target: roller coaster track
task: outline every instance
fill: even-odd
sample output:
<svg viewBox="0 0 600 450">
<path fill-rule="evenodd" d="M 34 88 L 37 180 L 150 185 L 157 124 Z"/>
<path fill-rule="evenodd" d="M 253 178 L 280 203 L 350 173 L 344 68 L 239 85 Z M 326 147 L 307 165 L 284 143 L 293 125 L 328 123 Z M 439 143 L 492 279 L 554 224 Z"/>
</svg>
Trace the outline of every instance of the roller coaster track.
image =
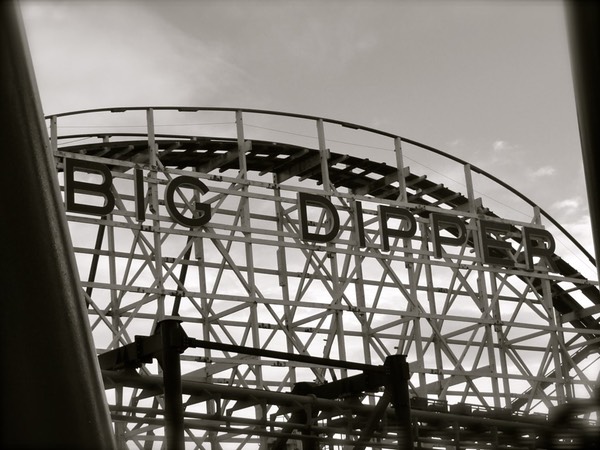
<svg viewBox="0 0 600 450">
<path fill-rule="evenodd" d="M 239 141 L 230 137 L 156 133 L 153 138 L 160 164 L 166 168 L 181 169 L 191 168 L 196 172 L 214 174 L 240 170 L 238 154 Z M 558 315 L 575 328 L 588 330 L 582 335 L 588 343 L 572 354 L 570 364 L 577 365 L 592 353 L 597 352 L 600 345 L 600 324 L 593 316 L 600 305 L 600 292 L 594 282 L 589 281 L 570 264 L 555 253 L 552 257 L 562 277 L 579 281 L 573 289 L 565 289 L 558 280 L 551 281 L 553 306 Z M 291 179 L 311 180 L 319 184 L 323 183 L 320 167 L 321 151 L 315 148 L 269 140 L 251 139 L 246 149 L 246 170 L 262 175 L 271 173 L 275 184 Z M 364 158 L 332 152 L 328 154 L 329 182 L 334 189 L 347 189 L 354 195 L 395 201 L 399 196 L 399 172 L 396 167 Z M 52 135 L 56 156 L 82 155 L 138 164 L 148 164 L 148 133 L 89 133 Z M 408 202 L 416 215 L 426 218 L 436 207 L 466 212 L 470 206 L 469 198 L 431 179 L 425 174 L 406 170 L 404 177 Z M 303 115 L 257 110 L 240 110 L 244 113 L 268 114 L 323 122 L 401 140 L 425 151 L 434 153 L 464 166 L 496 183 L 539 211 L 542 216 L 559 230 L 595 265 L 595 260 L 583 246 L 553 218 L 524 195 L 487 172 L 445 152 L 409 139 L 355 124 Z M 111 108 L 70 113 L 47 117 L 51 122 L 65 116 L 88 113 L 105 112 L 115 113 L 148 108 Z M 171 110 L 187 112 L 202 111 L 215 111 L 234 112 L 239 110 L 227 108 L 182 108 L 158 107 L 153 110 Z M 527 403 L 527 393 L 512 401 L 512 409 L 517 411 Z M 499 218 L 492 210 L 478 206 L 478 217 Z M 576 289 L 595 306 L 585 307 L 572 293 Z M 95 142 L 73 145 L 60 143 L 80 140 Z M 540 385 L 547 388 L 553 381 L 541 381 Z M 521 239 L 518 232 L 512 237 L 517 244 Z M 550 372 L 547 377 L 552 380 L 555 372 Z M 115 166 L 110 170 L 122 170 Z M 110 380 L 109 374 L 104 380 Z"/>
</svg>

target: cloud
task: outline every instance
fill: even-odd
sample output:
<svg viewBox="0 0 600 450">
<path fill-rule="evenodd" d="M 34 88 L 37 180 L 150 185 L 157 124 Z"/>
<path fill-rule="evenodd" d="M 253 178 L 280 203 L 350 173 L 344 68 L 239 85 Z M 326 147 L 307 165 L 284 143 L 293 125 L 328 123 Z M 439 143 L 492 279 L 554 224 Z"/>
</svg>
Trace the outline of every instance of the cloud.
<svg viewBox="0 0 600 450">
<path fill-rule="evenodd" d="M 558 210 L 567 213 L 572 212 L 577 209 L 581 207 L 581 200 L 578 196 L 573 198 L 570 198 L 557 201 L 550 207 L 554 210 Z"/>
<path fill-rule="evenodd" d="M 463 146 L 465 142 L 464 143 L 464 139 L 460 138 L 457 138 L 447 143 L 447 146 L 453 148 Z"/>
<path fill-rule="evenodd" d="M 192 39 L 186 33 L 167 23 L 158 16 L 134 3 L 108 2 L 101 5 L 95 2 L 67 3 L 51 5 L 33 3 L 24 8 L 24 17 L 44 110 L 49 113 L 100 106 L 169 104 L 210 103 L 223 91 L 228 91 L 242 73 L 227 60 L 226 50 L 219 46 Z M 52 40 L 52 47 L 45 44 Z"/>
<path fill-rule="evenodd" d="M 579 209 L 573 209 L 568 217 L 560 220 L 561 225 L 574 237 L 576 241 L 584 247 L 589 253 L 594 254 L 594 247 L 593 236 L 590 217 L 588 213 Z M 595 280 L 598 276 L 596 269 L 580 251 L 570 244 L 569 240 L 562 236 L 558 230 L 553 230 L 557 244 L 557 253 L 570 263 L 587 278 Z"/>
<path fill-rule="evenodd" d="M 501 140 L 497 140 L 493 142 L 492 147 L 495 152 L 503 152 L 513 150 L 517 148 L 517 146 L 509 143 L 506 141 Z"/>
<path fill-rule="evenodd" d="M 531 176 L 536 177 L 540 177 L 549 176 L 553 175 L 556 171 L 555 167 L 549 166 L 542 166 L 532 173 Z"/>
<path fill-rule="evenodd" d="M 349 64 L 364 56 L 368 56 L 379 43 L 376 33 L 362 26 L 365 17 L 361 13 L 363 7 L 341 11 L 338 20 L 331 21 L 329 17 L 331 10 L 326 7 L 322 10 L 323 16 L 308 17 L 303 21 L 296 24 L 292 39 L 286 39 L 280 43 L 288 48 L 288 53 L 295 61 L 299 61 L 304 64 L 311 64 L 305 69 L 321 70 L 324 64 L 329 65 L 333 61 L 332 67 L 337 67 L 340 72 L 346 70 Z M 303 7 L 300 3 L 300 9 L 295 12 L 303 16 L 307 13 L 302 11 Z M 290 8 L 287 4 L 283 12 L 290 13 Z M 291 10 L 295 11 L 299 6 L 293 6 Z"/>
</svg>

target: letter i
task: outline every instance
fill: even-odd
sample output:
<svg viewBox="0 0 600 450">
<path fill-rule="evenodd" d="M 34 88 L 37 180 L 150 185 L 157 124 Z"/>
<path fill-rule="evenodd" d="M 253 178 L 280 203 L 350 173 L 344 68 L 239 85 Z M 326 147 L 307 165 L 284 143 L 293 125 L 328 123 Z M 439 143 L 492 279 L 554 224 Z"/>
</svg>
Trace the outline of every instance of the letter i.
<svg viewBox="0 0 600 450">
<path fill-rule="evenodd" d="M 362 203 L 356 200 L 355 207 L 355 231 L 357 235 L 358 239 L 358 244 L 359 248 L 366 248 L 365 232 L 364 227 L 362 207 Z"/>
<path fill-rule="evenodd" d="M 143 182 L 143 170 L 135 168 L 135 180 L 134 178 L 135 185 L 135 211 L 136 219 L 141 222 L 145 220 L 145 198 Z"/>
</svg>

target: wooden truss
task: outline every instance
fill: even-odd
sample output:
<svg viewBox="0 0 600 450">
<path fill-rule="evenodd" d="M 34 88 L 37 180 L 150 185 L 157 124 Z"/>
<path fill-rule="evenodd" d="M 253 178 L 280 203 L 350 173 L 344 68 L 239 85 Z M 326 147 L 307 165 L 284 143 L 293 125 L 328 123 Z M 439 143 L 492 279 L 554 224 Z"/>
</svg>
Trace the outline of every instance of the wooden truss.
<svg viewBox="0 0 600 450">
<path fill-rule="evenodd" d="M 446 163 L 464 173 L 466 196 L 405 167 L 403 157 L 406 146 L 444 156 L 442 152 L 406 139 L 351 124 L 295 115 L 223 109 L 181 108 L 136 108 L 68 114 L 50 117 L 51 141 L 61 181 L 66 158 L 108 165 L 113 175 L 114 211 L 102 217 L 66 211 L 98 354 L 136 348 L 136 336 L 154 336 L 164 321 L 176 320 L 188 338 L 223 346 L 187 346 L 179 356 L 182 380 L 182 419 L 186 448 L 394 448 L 409 441 L 432 447 L 441 441 L 484 448 L 490 443 L 543 447 L 540 440 L 547 413 L 560 405 L 592 395 L 598 353 L 600 298 L 596 282 L 589 281 L 560 256 L 552 255 L 561 273 L 552 273 L 540 266 L 531 270 L 517 263 L 512 269 L 485 264 L 476 236 L 478 219 L 508 223 L 513 231 L 504 237 L 516 258 L 523 252 L 520 226 L 542 229 L 543 211 L 534 205 L 531 221 L 504 220 L 485 207 L 473 188 L 473 177 L 488 174 L 446 154 Z M 116 433 L 122 448 L 158 448 L 165 439 L 163 367 L 150 357 L 132 366 L 107 365 L 103 373 Z M 405 355 L 411 375 L 406 386 L 412 401 L 412 430 L 403 428 L 402 416 L 394 415 L 384 382 L 369 385 L 367 373 L 353 364 L 382 368 L 393 355 Z M 329 243 L 302 240 L 297 196 L 300 191 L 325 197 L 335 206 L 340 219 L 339 234 Z M 202 134 L 169 134 L 157 132 L 156 114 L 202 114 L 210 111 L 228 118 L 229 130 Z M 341 141 L 324 137 L 342 127 L 344 132 L 366 133 L 389 143 L 392 165 L 334 151 Z M 196 178 L 209 188 L 204 194 L 183 184 L 176 193 L 176 207 L 181 215 L 195 217 L 198 202 L 211 205 L 211 220 L 197 228 L 184 227 L 172 219 L 164 202 L 166 185 L 180 175 Z M 403 206 L 414 214 L 418 230 L 411 238 L 393 238 L 389 251 L 383 251 L 377 210 L 381 206 Z M 430 215 L 438 211 L 465 221 L 467 237 L 460 246 L 444 245 L 441 258 L 435 256 L 431 240 Z M 249 116 L 287 119 L 300 130 L 313 128 L 313 146 L 303 132 L 288 133 L 289 140 L 247 137 Z M 309 229 L 324 234 L 330 218 L 322 208 L 308 208 Z M 120 125 L 111 118 L 121 112 L 134 112 L 143 116 L 143 133 L 125 120 Z M 100 132 L 86 118 L 101 116 L 108 130 Z M 143 191 L 134 191 L 136 169 L 143 171 Z M 289 359 L 265 357 L 260 351 L 276 351 L 290 355 Z M 141 194 L 146 204 L 144 221 L 135 208 Z M 312 357 L 345 362 L 341 366 L 321 365 Z M 80 194 L 79 201 L 99 202 L 97 197 Z M 68 134 L 68 126 L 81 126 L 84 133 Z M 546 217 L 554 232 L 563 228 Z M 364 245 L 360 241 L 358 227 L 364 228 Z M 523 196 L 500 182 L 511 195 Z M 243 353 L 242 348 L 256 349 L 259 353 Z M 328 385 L 337 387 L 323 396 Z M 358 386 L 343 380 L 360 380 Z"/>
</svg>

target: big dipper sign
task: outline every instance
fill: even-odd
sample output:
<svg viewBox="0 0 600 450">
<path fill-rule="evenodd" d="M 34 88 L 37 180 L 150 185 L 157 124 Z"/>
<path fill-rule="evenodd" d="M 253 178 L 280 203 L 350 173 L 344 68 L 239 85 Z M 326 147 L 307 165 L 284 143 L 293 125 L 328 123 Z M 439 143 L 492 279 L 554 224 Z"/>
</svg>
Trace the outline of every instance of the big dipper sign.
<svg viewBox="0 0 600 450">
<path fill-rule="evenodd" d="M 112 193 L 112 175 L 108 166 L 97 162 L 65 158 L 64 170 L 65 174 L 65 201 L 67 211 L 71 212 L 104 216 L 110 214 L 115 206 L 115 199 Z M 300 192 L 297 196 L 301 237 L 304 240 L 324 243 L 333 241 L 337 237 L 340 226 L 339 216 L 334 205 L 326 197 Z M 472 245 L 478 245 L 481 250 L 483 262 L 487 264 L 513 268 L 517 267 L 515 252 L 511 243 L 497 238 L 514 232 L 514 225 L 508 223 L 479 219 L 475 219 L 477 233 L 473 233 L 473 239 L 478 239 L 478 243 L 473 242 Z M 164 196 L 164 200 L 168 213 L 173 220 L 183 226 L 194 228 L 207 224 L 211 218 L 211 208 L 209 204 L 199 202 L 194 205 L 197 213 L 195 217 L 187 217 L 178 210 L 175 203 L 175 192 L 180 187 L 186 187 L 197 190 L 201 194 L 205 194 L 210 190 L 201 180 L 188 176 L 179 176 L 168 182 Z M 559 272 L 553 257 L 555 243 L 554 238 L 548 231 L 538 228 L 523 226 L 521 231 L 524 260 L 519 268 L 534 269 L 534 258 L 540 258 L 541 264 L 535 265 L 536 270 L 545 268 L 552 272 Z M 429 216 L 429 229 L 435 257 L 442 258 L 442 245 L 460 246 L 466 243 L 468 238 L 467 228 L 464 220 L 457 216 L 439 212 L 431 212 Z M 414 214 L 406 208 L 379 205 L 378 211 L 382 251 L 390 251 L 390 238 L 411 238 L 417 233 L 417 224 Z M 136 217 L 138 221 L 145 221 L 145 200 L 142 169 L 134 169 Z M 328 216 L 328 228 L 320 232 L 311 232 L 309 228 L 308 207 L 322 208 Z M 356 202 L 356 218 L 359 247 L 366 247 L 365 232 L 363 223 L 361 202 Z M 104 204 L 100 206 L 78 202 L 75 198 L 76 194 L 86 194 L 104 198 Z M 92 183 L 75 179 L 75 172 L 97 173 L 103 177 L 102 183 Z M 391 218 L 400 221 L 401 226 L 390 228 L 388 222 Z M 442 235 L 442 230 L 447 230 L 449 235 Z"/>
</svg>

